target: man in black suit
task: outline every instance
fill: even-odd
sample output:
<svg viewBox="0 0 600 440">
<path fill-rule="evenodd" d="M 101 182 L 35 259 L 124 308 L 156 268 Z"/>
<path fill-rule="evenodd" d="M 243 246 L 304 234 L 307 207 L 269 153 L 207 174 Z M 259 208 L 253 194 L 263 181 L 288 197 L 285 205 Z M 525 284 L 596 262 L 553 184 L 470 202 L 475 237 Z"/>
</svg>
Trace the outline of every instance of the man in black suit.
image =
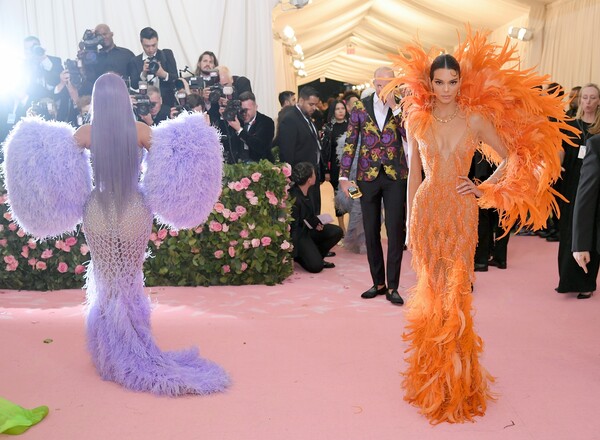
<svg viewBox="0 0 600 440">
<path fill-rule="evenodd" d="M 257 107 L 255 95 L 251 92 L 243 92 L 239 97 L 243 114 L 243 120 L 239 121 L 237 117 L 232 121 L 227 121 L 243 144 L 243 148 L 248 151 L 248 156 L 251 161 L 259 162 L 262 159 L 266 159 L 272 162 L 274 161 L 271 150 L 271 146 L 274 134 L 274 121 L 269 117 L 257 111 Z"/>
<path fill-rule="evenodd" d="M 164 104 L 160 91 L 156 86 L 149 86 L 147 90 L 147 95 L 150 102 L 150 106 L 149 113 L 145 115 L 138 115 L 139 120 L 150 126 L 158 125 L 161 122 L 169 118 L 171 108 Z"/>
<path fill-rule="evenodd" d="M 146 27 L 140 31 L 140 40 L 143 48 L 143 52 L 129 61 L 128 71 L 132 88 L 139 89 L 139 81 L 147 81 L 150 85 L 159 86 L 164 104 L 170 107 L 177 105 L 174 92 L 175 86 L 175 81 L 178 77 L 178 72 L 176 62 L 173 53 L 170 49 L 158 50 L 158 35 L 156 31 L 150 27 Z"/>
<path fill-rule="evenodd" d="M 321 160 L 321 147 L 317 132 L 311 117 L 317 108 L 319 101 L 318 92 L 312 87 L 306 86 L 300 90 L 297 104 L 289 110 L 283 113 L 279 122 L 278 141 L 280 161 L 289 163 L 292 167 L 301 162 L 307 162 L 313 164 L 317 177 L 317 181 L 320 181 L 319 166 Z M 309 190 L 308 196 L 312 200 L 316 214 L 320 215 L 321 202 L 319 185 L 314 185 Z"/>
<path fill-rule="evenodd" d="M 30 36 L 24 39 L 24 51 L 25 57 L 24 70 L 26 77 L 26 87 L 27 101 L 26 108 L 33 102 L 36 102 L 44 98 L 53 98 L 54 93 L 54 89 L 60 82 L 60 75 L 63 70 L 61 59 L 57 57 L 47 55 L 46 50 L 42 47 L 38 38 L 34 36 Z"/>
<path fill-rule="evenodd" d="M 573 256 L 584 272 L 588 274 L 588 265 L 591 261 L 591 273 L 598 268 L 598 260 L 600 256 L 600 157 L 600 135 L 596 134 L 587 141 L 585 154 L 581 169 L 581 173 L 576 195 L 573 217 L 573 225 L 572 248 Z M 593 292 L 579 292 L 577 299 L 586 299 L 591 297 Z"/>
</svg>

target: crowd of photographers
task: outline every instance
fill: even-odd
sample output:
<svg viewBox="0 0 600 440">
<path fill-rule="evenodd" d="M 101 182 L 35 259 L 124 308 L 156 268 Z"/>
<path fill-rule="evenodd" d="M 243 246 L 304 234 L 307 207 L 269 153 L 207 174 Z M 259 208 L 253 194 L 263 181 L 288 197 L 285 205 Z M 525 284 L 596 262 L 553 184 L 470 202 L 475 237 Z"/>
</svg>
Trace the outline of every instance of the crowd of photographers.
<svg viewBox="0 0 600 440">
<path fill-rule="evenodd" d="M 183 112 L 195 111 L 207 113 L 210 123 L 219 129 L 226 163 L 249 162 L 264 159 L 272 160 L 271 145 L 274 134 L 274 123 L 272 119 L 258 112 L 256 100 L 248 78 L 232 75 L 227 67 L 219 65 L 214 52 L 206 51 L 199 56 L 195 71 L 191 71 L 186 65 L 183 70 L 178 69 L 173 52 L 169 49 L 160 49 L 158 33 L 148 26 L 140 31 L 141 53 L 136 56 L 131 50 L 115 45 L 113 33 L 107 24 L 99 24 L 92 30 L 86 30 L 78 45 L 77 56 L 62 63 L 60 58 L 48 55 L 37 37 L 27 37 L 24 41 L 25 60 L 23 68 L 26 73 L 21 90 L 15 91 L 13 100 L 1 104 L 2 119 L 6 122 L 0 131 L 0 141 L 20 118 L 28 114 L 38 115 L 50 120 L 65 121 L 77 127 L 89 121 L 90 97 L 95 79 L 107 72 L 118 73 L 130 87 L 131 99 L 136 117 L 149 125 L 155 125 L 169 118 L 175 118 Z"/>
</svg>

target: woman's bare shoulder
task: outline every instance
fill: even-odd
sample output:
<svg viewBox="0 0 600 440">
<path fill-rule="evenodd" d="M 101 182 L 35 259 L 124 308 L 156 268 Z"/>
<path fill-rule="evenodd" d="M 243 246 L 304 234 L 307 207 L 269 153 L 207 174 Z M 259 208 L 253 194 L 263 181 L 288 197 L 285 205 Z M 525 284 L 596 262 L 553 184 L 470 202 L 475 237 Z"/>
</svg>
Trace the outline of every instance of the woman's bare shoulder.
<svg viewBox="0 0 600 440">
<path fill-rule="evenodd" d="M 74 134 L 74 139 L 78 145 L 84 148 L 89 148 L 91 145 L 91 124 L 84 124 L 77 129 Z"/>
<path fill-rule="evenodd" d="M 136 123 L 136 127 L 139 145 L 146 148 L 150 148 L 151 142 L 151 129 L 148 125 L 143 122 L 137 121 Z"/>
</svg>

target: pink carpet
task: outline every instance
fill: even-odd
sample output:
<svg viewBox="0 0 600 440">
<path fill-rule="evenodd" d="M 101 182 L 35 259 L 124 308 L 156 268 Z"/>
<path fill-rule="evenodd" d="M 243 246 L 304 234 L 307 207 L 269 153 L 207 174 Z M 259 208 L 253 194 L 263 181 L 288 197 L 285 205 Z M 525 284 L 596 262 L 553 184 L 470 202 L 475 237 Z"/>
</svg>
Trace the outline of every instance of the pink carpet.
<svg viewBox="0 0 600 440">
<path fill-rule="evenodd" d="M 284 284 L 272 287 L 147 288 L 154 304 L 153 326 L 159 345 L 166 350 L 198 345 L 203 355 L 223 365 L 230 373 L 234 383 L 225 394 L 200 397 L 164 398 L 129 391 L 98 378 L 84 346 L 83 291 L 31 292 L 2 291 L 0 297 L 0 395 L 26 407 L 49 405 L 51 414 L 22 437 L 29 439 L 261 439 L 312 440 L 405 439 L 600 439 L 597 398 L 600 394 L 599 299 L 581 300 L 555 293 L 557 245 L 535 237 L 514 237 L 509 244 L 509 269 L 479 273 L 475 288 L 476 326 L 486 343 L 483 363 L 496 378 L 497 402 L 490 404 L 486 416 L 470 424 L 432 426 L 402 399 L 401 383 L 405 345 L 401 338 L 404 326 L 403 308 L 392 305 L 381 297 L 362 301 L 358 295 L 371 284 L 365 257 L 337 249 L 336 268 L 313 276 L 299 268 Z M 409 268 L 407 252 L 401 278 L 403 288 L 413 284 L 415 277 Z"/>
</svg>

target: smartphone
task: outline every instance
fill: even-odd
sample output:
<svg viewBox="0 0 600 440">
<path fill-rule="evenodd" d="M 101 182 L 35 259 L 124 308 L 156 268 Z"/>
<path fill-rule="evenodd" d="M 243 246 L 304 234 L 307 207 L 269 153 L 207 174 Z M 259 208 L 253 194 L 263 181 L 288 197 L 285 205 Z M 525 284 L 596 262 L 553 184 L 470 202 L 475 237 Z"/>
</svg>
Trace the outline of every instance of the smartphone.
<svg viewBox="0 0 600 440">
<path fill-rule="evenodd" d="M 353 199 L 357 199 L 361 197 L 362 195 L 361 191 L 360 191 L 355 182 L 351 182 L 351 186 L 348 188 L 348 192 L 351 198 Z"/>
</svg>

